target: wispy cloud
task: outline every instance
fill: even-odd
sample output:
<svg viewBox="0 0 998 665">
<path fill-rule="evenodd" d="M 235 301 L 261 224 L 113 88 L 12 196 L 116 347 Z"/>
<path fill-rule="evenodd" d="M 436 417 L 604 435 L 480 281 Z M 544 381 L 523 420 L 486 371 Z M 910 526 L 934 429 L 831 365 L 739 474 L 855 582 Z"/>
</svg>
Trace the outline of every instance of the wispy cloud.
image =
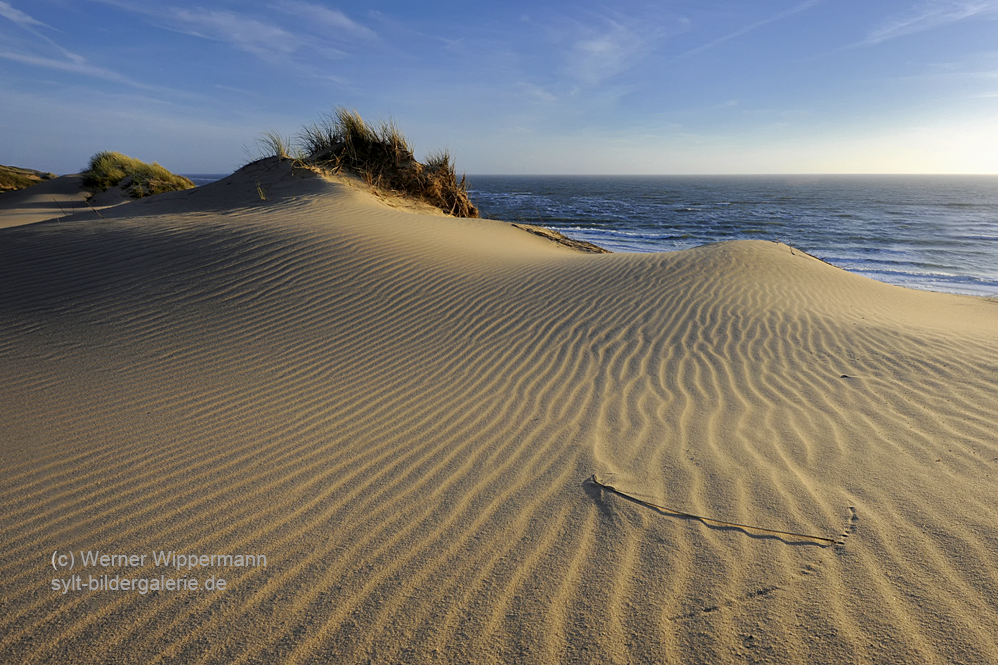
<svg viewBox="0 0 998 665">
<path fill-rule="evenodd" d="M 595 83 L 624 69 L 628 61 L 643 50 L 644 40 L 633 34 L 632 30 L 616 21 L 608 21 L 608 28 L 599 33 L 577 41 L 574 46 L 576 71 L 580 79 L 590 83 Z"/>
<path fill-rule="evenodd" d="M 558 97 L 544 88 L 538 85 L 529 82 L 521 81 L 517 85 L 520 91 L 520 97 L 527 100 L 532 101 L 546 103 L 553 103 L 558 101 Z"/>
<path fill-rule="evenodd" d="M 571 45 L 568 55 L 568 74 L 584 85 L 593 86 L 627 70 L 649 55 L 665 35 L 670 34 L 668 23 L 615 14 L 611 16 L 600 16 L 597 21 L 586 24 L 576 22 L 572 31 Z M 682 21 L 674 21 L 678 26 Z M 682 31 L 678 28 L 670 32 Z"/>
<path fill-rule="evenodd" d="M 273 7 L 287 14 L 309 21 L 313 26 L 327 28 L 334 30 L 337 36 L 349 35 L 366 39 L 373 39 L 377 36 L 372 30 L 352 20 L 341 11 L 310 3 L 292 0 L 286 0 Z"/>
<path fill-rule="evenodd" d="M 211 11 L 202 9 L 162 8 L 161 12 L 155 13 L 169 21 L 168 27 L 179 32 L 215 41 L 226 43 L 238 49 L 266 58 L 293 53 L 301 47 L 302 41 L 292 33 L 274 25 L 228 11 Z"/>
<path fill-rule="evenodd" d="M 0 51 L 0 58 L 38 67 L 70 72 L 144 89 L 153 89 L 130 78 L 108 69 L 89 64 L 86 58 L 63 47 L 48 36 L 35 28 L 56 29 L 11 6 L 8 2 L 0 1 L 0 15 L 16 24 L 36 39 L 62 54 L 63 60 L 30 53 L 38 44 L 26 44 L 22 51 L 16 52 L 8 50 Z M 12 45 L 9 40 L 7 44 L 9 49 Z"/>
<path fill-rule="evenodd" d="M 766 25 L 782 20 L 791 16 L 805 11 L 821 3 L 824 0 L 805 0 L 805 1 L 789 9 L 745 26 L 731 33 L 725 35 L 681 54 L 678 58 L 685 58 L 699 53 L 741 36 L 752 32 Z"/>
<path fill-rule="evenodd" d="M 940 26 L 975 17 L 998 19 L 998 0 L 927 0 L 917 4 L 906 14 L 893 17 L 870 32 L 864 43 L 875 44 L 906 35 L 929 30 Z"/>
<path fill-rule="evenodd" d="M 282 0 L 267 7 L 299 21 L 300 25 L 294 28 L 278 25 L 273 15 L 257 16 L 225 9 L 208 9 L 198 6 L 189 8 L 180 6 L 140 4 L 126 0 L 96 0 L 105 4 L 146 16 L 157 27 L 226 44 L 235 49 L 252 54 L 268 62 L 290 63 L 293 56 L 305 50 L 324 59 L 338 59 L 344 56 L 344 51 L 334 46 L 335 42 L 347 39 L 372 39 L 376 37 L 374 32 L 349 18 L 343 12 L 300 0 Z"/>
<path fill-rule="evenodd" d="M 37 27 L 46 28 L 50 30 L 56 29 L 16 9 L 6 2 L 0 1 L 0 16 L 8 19 L 13 22 L 38 39 L 47 43 L 61 52 L 74 63 L 81 64 L 86 63 L 84 58 L 62 47 L 46 35 L 35 29 Z"/>
<path fill-rule="evenodd" d="M 152 90 L 153 86 L 148 86 L 108 69 L 91 65 L 83 61 L 69 61 L 61 60 L 5 51 L 0 51 L 0 58 L 40 67 L 76 73 L 143 89 Z"/>
<path fill-rule="evenodd" d="M 6 2 L 0 0 L 0 16 L 6 18 L 23 27 L 43 27 L 51 29 L 51 27 L 37 20 L 15 8 Z"/>
</svg>

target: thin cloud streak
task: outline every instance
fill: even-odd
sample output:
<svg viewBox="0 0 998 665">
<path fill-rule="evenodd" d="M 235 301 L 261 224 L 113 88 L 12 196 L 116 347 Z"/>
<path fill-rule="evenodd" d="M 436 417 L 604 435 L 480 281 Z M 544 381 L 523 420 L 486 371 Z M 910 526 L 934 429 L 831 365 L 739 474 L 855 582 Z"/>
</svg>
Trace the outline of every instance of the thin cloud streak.
<svg viewBox="0 0 998 665">
<path fill-rule="evenodd" d="M 0 58 L 6 59 L 30 65 L 81 74 L 131 86 L 136 88 L 148 90 L 156 90 L 155 86 L 149 86 L 107 69 L 87 64 L 83 62 L 70 62 L 22 54 L 0 51 Z"/>
<path fill-rule="evenodd" d="M 187 8 L 167 5 L 154 7 L 116 0 L 96 0 L 99 2 L 148 17 L 160 28 L 226 44 L 235 49 L 250 53 L 267 62 L 288 63 L 291 57 L 305 49 L 327 59 L 343 58 L 344 51 L 328 45 L 329 34 L 318 36 L 301 31 L 293 32 L 270 21 L 259 20 L 245 14 L 227 10 L 209 10 L 201 7 Z M 303 21 L 310 27 L 322 26 L 335 29 L 337 36 L 347 35 L 367 39 L 376 39 L 375 33 L 352 20 L 340 11 L 297 0 L 286 0 L 268 7 Z"/>
<path fill-rule="evenodd" d="M 347 33 L 365 39 L 375 39 L 377 36 L 375 32 L 364 26 L 357 23 L 345 15 L 342 11 L 329 9 L 323 6 L 305 2 L 287 0 L 273 7 L 289 15 L 306 20 L 313 24 L 317 24 Z"/>
<path fill-rule="evenodd" d="M 0 51 L 0 58 L 34 66 L 80 74 L 146 90 L 155 89 L 111 70 L 88 64 L 86 58 L 63 47 L 46 35 L 36 30 L 35 25 L 52 30 L 56 29 L 12 7 L 9 3 L 0 1 L 0 15 L 17 24 L 29 33 L 61 53 L 68 60 L 61 60 L 25 53 L 17 53 L 9 51 Z"/>
<path fill-rule="evenodd" d="M 0 16 L 6 18 L 15 23 L 23 27 L 36 26 L 54 29 L 50 26 L 37 20 L 15 8 L 6 2 L 0 0 Z"/>
<path fill-rule="evenodd" d="M 870 32 L 863 44 L 877 44 L 899 37 L 929 30 L 973 17 L 998 19 L 998 0 L 975 0 L 971 1 L 933 0 L 916 5 L 908 15 L 893 19 Z"/>
<path fill-rule="evenodd" d="M 806 0 L 806 1 L 790 9 L 765 19 L 758 21 L 736 31 L 716 39 L 703 45 L 690 50 L 678 56 L 676 60 L 683 59 L 699 53 L 741 36 L 752 32 L 764 26 L 781 20 L 809 9 L 821 3 L 824 0 Z"/>
<path fill-rule="evenodd" d="M 614 17 L 601 17 L 602 23 L 599 27 L 583 26 L 577 28 L 577 33 L 572 42 L 567 70 L 570 76 L 584 85 L 594 86 L 629 69 L 649 55 L 667 32 L 657 21 L 649 21 L 619 15 Z"/>
<path fill-rule="evenodd" d="M 85 65 L 86 61 L 83 57 L 64 48 L 58 44 L 46 35 L 35 29 L 36 26 L 58 31 L 57 29 L 33 18 L 25 13 L 12 7 L 9 3 L 0 1 L 0 16 L 8 19 L 13 22 L 38 39 L 45 42 L 62 53 L 66 57 L 78 65 Z"/>
<path fill-rule="evenodd" d="M 301 47 L 302 41 L 294 35 L 278 27 L 271 25 L 227 11 L 190 10 L 179 8 L 170 8 L 167 17 L 179 22 L 178 31 L 195 36 L 225 43 L 258 56 L 267 57 L 275 54 L 291 54 Z"/>
<path fill-rule="evenodd" d="M 630 61 L 641 56 L 646 49 L 646 38 L 617 21 L 609 20 L 607 30 L 592 35 L 575 42 L 573 49 L 574 53 L 572 69 L 575 76 L 584 83 L 595 84 L 626 69 Z"/>
</svg>

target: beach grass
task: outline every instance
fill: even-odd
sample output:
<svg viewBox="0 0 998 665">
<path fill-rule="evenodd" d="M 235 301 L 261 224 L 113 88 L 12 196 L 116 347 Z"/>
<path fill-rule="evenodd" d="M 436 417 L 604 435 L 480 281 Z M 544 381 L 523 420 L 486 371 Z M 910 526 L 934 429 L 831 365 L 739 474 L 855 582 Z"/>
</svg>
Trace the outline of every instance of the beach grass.
<svg viewBox="0 0 998 665">
<path fill-rule="evenodd" d="M 262 133 L 257 139 L 257 143 L 263 155 L 267 157 L 277 157 L 281 159 L 294 159 L 299 160 L 304 158 L 305 156 L 290 137 L 286 137 L 275 131 L 271 130 Z"/>
<path fill-rule="evenodd" d="M 187 178 L 172 173 L 157 163 L 149 164 L 114 151 L 102 151 L 91 157 L 88 167 L 84 172 L 84 186 L 94 192 L 104 191 L 112 187 L 124 184 L 125 192 L 134 199 L 172 191 L 188 190 L 196 185 Z"/>
<path fill-rule="evenodd" d="M 423 163 L 416 160 L 411 144 L 393 120 L 369 124 L 355 111 L 340 107 L 303 128 L 297 137 L 298 158 L 305 163 L 337 171 L 343 167 L 358 175 L 377 189 L 424 201 L 452 215 L 460 217 L 479 217 L 478 211 L 468 196 L 465 177 L 458 179 L 451 156 L 447 150 L 431 153 Z M 290 152 L 282 141 L 267 132 L 260 144 L 270 145 L 272 155 L 281 156 Z"/>
<path fill-rule="evenodd" d="M 23 189 L 55 177 L 55 174 L 18 167 L 0 165 L 0 192 L 11 191 Z"/>
</svg>

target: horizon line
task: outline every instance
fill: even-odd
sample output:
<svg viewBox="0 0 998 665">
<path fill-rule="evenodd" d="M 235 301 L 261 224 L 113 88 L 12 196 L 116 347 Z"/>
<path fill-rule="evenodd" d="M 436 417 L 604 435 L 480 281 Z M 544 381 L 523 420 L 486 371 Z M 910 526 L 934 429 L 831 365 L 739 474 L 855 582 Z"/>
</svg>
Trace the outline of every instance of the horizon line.
<svg viewBox="0 0 998 665">
<path fill-rule="evenodd" d="M 638 177 L 857 177 L 998 177 L 998 173 L 963 172 L 959 173 L 939 172 L 789 172 L 729 173 L 682 173 L 678 172 L 666 173 L 532 173 L 466 172 L 462 175 L 469 177 Z M 175 171 L 180 175 L 230 175 L 239 171 L 243 165 L 232 171 Z M 78 173 L 68 173 L 63 175 L 78 175 Z"/>
</svg>

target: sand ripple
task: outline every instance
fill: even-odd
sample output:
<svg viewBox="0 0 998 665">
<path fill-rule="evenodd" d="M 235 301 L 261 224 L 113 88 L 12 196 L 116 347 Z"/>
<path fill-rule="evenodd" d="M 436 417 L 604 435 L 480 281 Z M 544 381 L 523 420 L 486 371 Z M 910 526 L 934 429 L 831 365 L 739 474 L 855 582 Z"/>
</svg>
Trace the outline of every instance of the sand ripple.
<svg viewBox="0 0 998 665">
<path fill-rule="evenodd" d="M 795 662 L 989 663 L 998 658 L 998 429 L 998 303 L 983 299 L 913 292 L 851 275 L 780 244 L 741 241 L 658 255 L 580 255 L 499 223 L 423 216 L 387 208 L 342 185 L 292 177 L 265 163 L 213 186 L 108 210 L 104 219 L 76 218 L 0 230 L 0 399 L 2 430 L 0 497 L 0 661 L 21 663 L 526 662 L 654 663 Z M 268 567 L 226 570 L 230 588 L 218 593 L 76 593 L 52 592 L 51 551 L 99 549 L 115 552 L 265 553 Z M 664 515 L 584 482 L 594 472 L 642 500 L 717 519 L 844 540 L 840 547 Z M 262 177 L 268 201 L 254 194 Z"/>
</svg>

